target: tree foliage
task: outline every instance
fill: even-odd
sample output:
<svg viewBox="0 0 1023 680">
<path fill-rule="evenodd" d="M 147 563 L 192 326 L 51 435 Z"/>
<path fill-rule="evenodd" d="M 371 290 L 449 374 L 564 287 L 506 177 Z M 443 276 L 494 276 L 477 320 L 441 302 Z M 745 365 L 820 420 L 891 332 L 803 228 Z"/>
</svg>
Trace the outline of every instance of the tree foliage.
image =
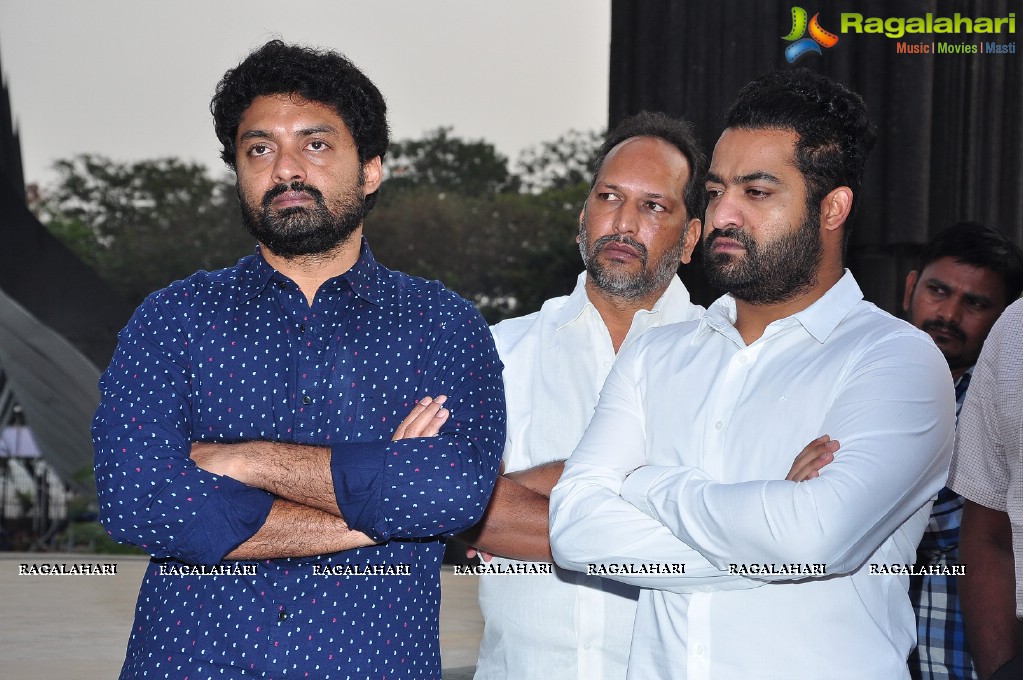
<svg viewBox="0 0 1023 680">
<path fill-rule="evenodd" d="M 388 267 L 439 281 L 476 303 L 490 322 L 534 311 L 548 297 L 569 293 L 581 266 L 577 245 L 578 214 L 588 189 L 589 167 L 601 139 L 595 133 L 572 133 L 524 153 L 513 174 L 506 159 L 484 140 L 468 141 L 453 135 L 450 128 L 438 128 L 421 139 L 394 142 L 385 164 L 387 178 L 380 192 L 380 202 L 366 220 L 365 232 L 379 261 Z M 46 226 L 124 295 L 139 302 L 146 294 L 198 270 L 229 266 L 253 249 L 253 241 L 241 226 L 233 180 L 212 178 L 203 166 L 170 158 L 122 164 L 100 156 L 84 155 L 56 163 L 58 183 L 45 189 L 35 211 Z"/>
<path fill-rule="evenodd" d="M 66 245 L 128 299 L 139 301 L 147 294 L 199 269 L 214 269 L 229 265 L 252 250 L 254 241 L 242 228 L 233 181 L 211 178 L 204 166 L 171 158 L 122 163 L 101 156 L 85 154 L 54 164 L 59 178 L 55 186 L 44 191 L 35 209 L 41 221 Z"/>
<path fill-rule="evenodd" d="M 386 175 L 393 189 L 427 186 L 440 191 L 453 192 L 468 196 L 480 196 L 518 190 L 518 178 L 509 172 L 507 158 L 497 152 L 493 145 L 482 140 L 465 140 L 451 135 L 452 127 L 441 127 L 427 133 L 422 139 L 409 139 L 393 142 L 385 160 Z"/>
</svg>

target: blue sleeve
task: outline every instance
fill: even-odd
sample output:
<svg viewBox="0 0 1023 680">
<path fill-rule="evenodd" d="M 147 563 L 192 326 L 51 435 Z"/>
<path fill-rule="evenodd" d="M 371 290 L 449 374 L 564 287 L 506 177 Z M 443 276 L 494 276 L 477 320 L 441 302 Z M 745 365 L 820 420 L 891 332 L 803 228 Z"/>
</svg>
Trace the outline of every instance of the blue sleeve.
<svg viewBox="0 0 1023 680">
<path fill-rule="evenodd" d="M 101 521 L 115 541 L 137 545 L 155 557 L 166 557 L 199 564 L 214 564 L 254 534 L 264 523 L 274 500 L 272 494 L 199 469 L 189 457 L 192 439 L 190 362 L 187 335 L 162 301 L 166 294 L 156 293 L 143 303 L 120 334 L 113 360 L 100 380 L 101 402 L 91 427 L 95 451 L 95 470 Z"/>
<path fill-rule="evenodd" d="M 501 364 L 490 331 L 479 313 L 466 302 L 457 317 L 439 326 L 441 335 L 431 355 L 425 358 L 419 397 L 446 394 L 451 415 L 438 437 L 340 444 L 332 446 L 331 467 L 338 506 L 348 525 L 381 542 L 393 538 L 420 538 L 456 533 L 478 523 L 485 510 L 494 485 L 505 440 L 505 406 Z"/>
</svg>

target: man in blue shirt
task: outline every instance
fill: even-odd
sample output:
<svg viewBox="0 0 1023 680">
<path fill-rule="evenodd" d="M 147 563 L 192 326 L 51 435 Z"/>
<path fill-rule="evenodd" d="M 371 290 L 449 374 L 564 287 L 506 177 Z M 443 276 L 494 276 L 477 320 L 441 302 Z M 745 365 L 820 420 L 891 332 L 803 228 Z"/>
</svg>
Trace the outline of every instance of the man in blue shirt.
<svg viewBox="0 0 1023 680">
<path fill-rule="evenodd" d="M 955 386 L 957 416 L 963 404 L 974 368 L 988 333 L 1007 305 L 1019 296 L 1023 286 L 1023 254 L 1013 242 L 993 228 L 972 222 L 960 222 L 940 232 L 925 245 L 918 258 L 916 268 L 907 275 L 903 305 L 909 321 L 932 337 L 947 361 Z M 909 592 L 917 617 L 917 646 L 909 655 L 909 670 L 913 680 L 968 680 L 978 677 L 967 648 L 964 623 L 957 593 L 957 576 L 944 572 L 959 564 L 958 553 L 964 498 L 947 487 L 939 492 L 917 552 L 917 563 L 934 573 L 911 574 Z"/>
<path fill-rule="evenodd" d="M 439 570 L 444 536 L 471 526 L 481 517 L 491 492 L 506 435 L 501 365 L 487 327 L 473 306 L 436 283 L 410 277 L 377 265 L 362 236 L 363 218 L 375 202 L 388 140 L 385 102 L 375 86 L 342 55 L 269 42 L 224 75 L 211 104 L 223 159 L 235 170 L 244 223 L 259 243 L 256 253 L 226 270 L 198 273 L 148 297 L 121 333 L 114 358 L 101 381 L 102 401 L 93 425 L 101 519 L 114 538 L 140 546 L 154 557 L 142 585 L 122 678 L 360 677 L 439 678 Z"/>
</svg>

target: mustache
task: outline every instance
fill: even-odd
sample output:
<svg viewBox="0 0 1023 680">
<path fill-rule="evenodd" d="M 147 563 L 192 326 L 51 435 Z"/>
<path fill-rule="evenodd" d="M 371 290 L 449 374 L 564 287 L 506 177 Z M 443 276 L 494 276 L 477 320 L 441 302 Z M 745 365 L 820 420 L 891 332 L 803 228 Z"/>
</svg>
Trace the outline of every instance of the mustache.
<svg viewBox="0 0 1023 680">
<path fill-rule="evenodd" d="M 298 180 L 285 184 L 286 183 L 277 184 L 265 193 L 263 198 L 261 204 L 264 209 L 268 209 L 275 198 L 284 193 L 291 191 L 299 191 L 308 194 L 319 204 L 323 202 L 323 197 L 322 192 L 312 186 Z"/>
<path fill-rule="evenodd" d="M 928 332 L 932 330 L 941 330 L 961 341 L 965 341 L 967 337 L 966 333 L 955 323 L 938 319 L 925 320 L 921 325 L 921 330 Z"/>
<path fill-rule="evenodd" d="M 610 243 L 617 243 L 627 245 L 635 249 L 641 256 L 645 262 L 647 258 L 647 249 L 644 245 L 628 236 L 620 235 L 608 236 L 601 237 L 594 243 L 593 250 L 594 255 L 598 254 L 600 251 Z"/>
<path fill-rule="evenodd" d="M 705 237 L 703 244 L 704 248 L 709 248 L 718 237 L 725 237 L 736 241 L 741 244 L 748 250 L 754 245 L 753 240 L 747 232 L 735 227 L 730 227 L 722 230 L 714 229 Z"/>
</svg>

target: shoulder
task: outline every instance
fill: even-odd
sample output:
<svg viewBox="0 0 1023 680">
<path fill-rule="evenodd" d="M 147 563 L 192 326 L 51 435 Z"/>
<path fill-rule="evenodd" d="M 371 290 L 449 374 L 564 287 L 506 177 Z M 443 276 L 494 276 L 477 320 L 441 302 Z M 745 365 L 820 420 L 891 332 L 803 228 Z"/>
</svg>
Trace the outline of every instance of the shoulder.
<svg viewBox="0 0 1023 680">
<path fill-rule="evenodd" d="M 539 332 L 541 328 L 548 324 L 554 323 L 560 315 L 569 299 L 569 296 L 560 296 L 545 301 L 540 310 L 526 315 L 504 320 L 491 327 L 492 332 L 499 348 L 502 352 L 513 347 L 526 338 Z"/>
<path fill-rule="evenodd" d="M 148 295 L 136 311 L 133 319 L 137 320 L 145 318 L 184 318 L 199 314 L 217 314 L 234 307 L 239 287 L 239 281 L 245 264 L 252 256 L 241 259 L 235 266 L 213 271 L 200 270 L 183 279 L 172 282 L 167 286 Z"/>
</svg>

